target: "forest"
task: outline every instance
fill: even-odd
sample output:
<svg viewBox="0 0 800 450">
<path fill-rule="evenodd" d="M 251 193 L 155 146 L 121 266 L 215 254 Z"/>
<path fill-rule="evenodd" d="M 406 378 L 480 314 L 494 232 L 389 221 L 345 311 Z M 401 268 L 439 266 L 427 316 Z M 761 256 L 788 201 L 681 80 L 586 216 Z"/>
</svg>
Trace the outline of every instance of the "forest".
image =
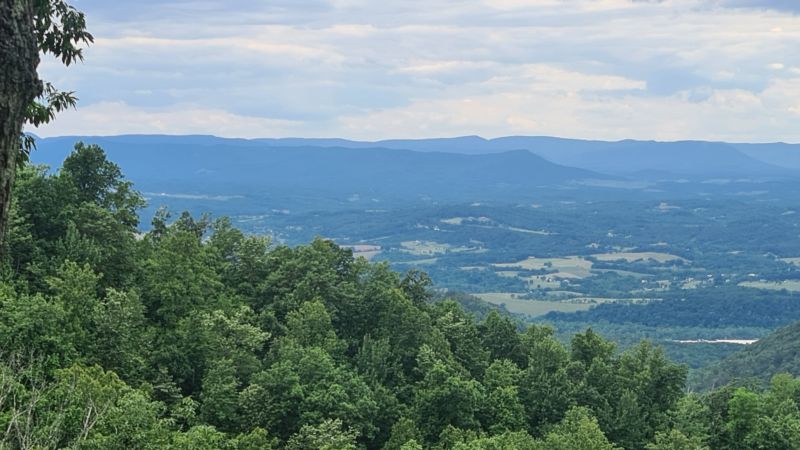
<svg viewBox="0 0 800 450">
<path fill-rule="evenodd" d="M 386 263 L 372 263 L 324 238 L 291 247 L 239 231 L 228 219 L 159 210 L 146 233 L 140 233 L 137 213 L 146 202 L 99 146 L 78 143 L 58 171 L 30 165 L 19 169 L 0 287 L 0 448 L 139 449 L 545 449 L 549 450 L 612 449 L 800 449 L 800 380 L 777 374 L 769 383 L 735 382 L 700 393 L 687 391 L 687 367 L 671 362 L 660 348 L 644 341 L 622 351 L 590 329 L 581 330 L 564 346 L 547 325 L 524 325 L 494 310 L 474 317 L 455 300 L 433 296 L 429 277 L 421 271 L 396 272 Z"/>
</svg>

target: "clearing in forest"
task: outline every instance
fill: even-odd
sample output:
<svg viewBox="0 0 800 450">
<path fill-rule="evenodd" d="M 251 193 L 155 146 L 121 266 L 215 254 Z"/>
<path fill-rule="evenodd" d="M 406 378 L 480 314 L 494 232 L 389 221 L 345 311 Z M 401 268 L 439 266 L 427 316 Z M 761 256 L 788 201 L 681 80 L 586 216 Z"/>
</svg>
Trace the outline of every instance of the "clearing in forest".
<svg viewBox="0 0 800 450">
<path fill-rule="evenodd" d="M 518 294 L 510 293 L 483 293 L 475 295 L 485 301 L 497 305 L 504 305 L 507 310 L 513 313 L 524 314 L 532 317 L 541 316 L 553 311 L 560 312 L 574 312 L 587 310 L 593 305 L 586 303 L 570 303 L 554 301 L 533 300 L 519 299 Z"/>
<path fill-rule="evenodd" d="M 591 276 L 592 262 L 577 256 L 569 256 L 561 258 L 542 258 L 530 257 L 522 261 L 511 263 L 503 263 L 493 264 L 494 267 L 503 268 L 518 268 L 526 270 L 551 270 L 555 272 L 549 275 L 558 278 L 583 278 Z"/>
<path fill-rule="evenodd" d="M 739 283 L 739 286 L 759 289 L 772 290 L 784 290 L 792 292 L 800 292 L 800 281 L 796 280 L 785 280 L 783 281 L 748 281 Z"/>
<path fill-rule="evenodd" d="M 606 262 L 624 260 L 627 262 L 646 261 L 652 260 L 660 263 L 664 263 L 674 261 L 678 261 L 687 262 L 684 258 L 678 256 L 665 253 L 653 252 L 623 252 L 619 253 L 605 253 L 591 255 L 597 260 Z"/>
</svg>

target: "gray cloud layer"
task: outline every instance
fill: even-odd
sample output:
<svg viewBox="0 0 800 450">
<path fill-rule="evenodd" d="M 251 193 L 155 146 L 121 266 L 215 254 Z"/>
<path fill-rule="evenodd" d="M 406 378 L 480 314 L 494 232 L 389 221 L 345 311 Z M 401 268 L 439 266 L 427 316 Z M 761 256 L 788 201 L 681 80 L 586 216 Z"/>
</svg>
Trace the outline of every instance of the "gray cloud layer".
<svg viewBox="0 0 800 450">
<path fill-rule="evenodd" d="M 41 67 L 47 77 L 63 87 L 76 90 L 82 99 L 78 111 L 67 113 L 52 125 L 36 131 L 42 134 L 111 134 L 127 132 L 207 133 L 229 136 L 338 136 L 360 138 L 413 137 L 464 134 L 544 134 L 594 138 L 721 139 L 741 141 L 800 140 L 800 54 L 800 18 L 793 13 L 795 2 L 775 0 L 673 0 L 651 1 L 606 0 L 443 0 L 369 1 L 365 0 L 193 1 L 189 0 L 122 2 L 75 0 L 75 5 L 86 12 L 97 41 L 82 66 L 65 70 L 49 60 Z"/>
</svg>

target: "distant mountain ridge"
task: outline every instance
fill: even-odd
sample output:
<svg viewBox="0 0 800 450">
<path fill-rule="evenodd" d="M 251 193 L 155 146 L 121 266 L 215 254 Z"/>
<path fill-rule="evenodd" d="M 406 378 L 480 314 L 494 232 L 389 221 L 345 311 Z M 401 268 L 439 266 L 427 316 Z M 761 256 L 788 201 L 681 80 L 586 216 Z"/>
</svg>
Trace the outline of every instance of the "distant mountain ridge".
<svg viewBox="0 0 800 450">
<path fill-rule="evenodd" d="M 286 190 L 335 194 L 400 198 L 429 197 L 435 200 L 471 200 L 484 198 L 529 198 L 537 188 L 572 184 L 580 180 L 614 178 L 599 173 L 552 163 L 528 151 L 520 150 L 475 155 L 446 152 L 422 152 L 403 149 L 296 146 L 278 146 L 265 144 L 263 140 L 240 140 L 198 136 L 176 137 L 142 136 L 96 137 L 65 137 L 40 140 L 33 161 L 58 167 L 77 139 L 101 145 L 112 160 L 118 163 L 129 177 L 139 185 L 152 188 L 176 186 L 180 188 L 190 186 L 217 187 L 216 192 L 226 192 L 221 186 L 234 186 L 241 192 Z"/>
<path fill-rule="evenodd" d="M 477 136 L 427 139 L 399 139 L 370 142 L 333 138 L 283 138 L 233 139 L 199 135 L 179 136 L 151 135 L 123 135 L 110 137 L 65 137 L 44 139 L 43 143 L 81 139 L 118 145 L 191 145 L 199 147 L 215 146 L 261 148 L 296 148 L 383 149 L 473 155 L 486 155 L 518 150 L 528 150 L 556 164 L 612 175 L 643 179 L 666 177 L 796 177 L 800 176 L 800 144 L 773 143 L 769 144 L 731 144 L 722 142 L 690 141 L 665 142 L 628 140 L 614 141 L 581 140 L 539 136 L 512 136 L 488 139 Z"/>
</svg>

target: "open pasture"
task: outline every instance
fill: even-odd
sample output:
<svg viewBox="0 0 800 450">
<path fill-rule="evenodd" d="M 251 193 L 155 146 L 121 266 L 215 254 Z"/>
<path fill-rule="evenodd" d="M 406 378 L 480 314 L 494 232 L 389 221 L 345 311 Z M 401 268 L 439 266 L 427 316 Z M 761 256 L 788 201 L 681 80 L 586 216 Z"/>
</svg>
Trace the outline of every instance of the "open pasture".
<svg viewBox="0 0 800 450">
<path fill-rule="evenodd" d="M 604 253 L 591 255 L 591 256 L 599 261 L 608 262 L 622 260 L 627 262 L 648 261 L 652 260 L 658 263 L 664 263 L 676 261 L 686 262 L 687 260 L 678 256 L 665 253 L 655 252 L 622 252 L 618 253 Z"/>
<path fill-rule="evenodd" d="M 525 270 L 553 270 L 555 273 L 550 274 L 551 277 L 562 278 L 584 278 L 591 275 L 592 262 L 577 256 L 570 256 L 561 258 L 544 258 L 530 257 L 522 261 L 509 263 L 500 263 L 494 264 L 495 267 L 502 268 L 517 268 Z"/>
<path fill-rule="evenodd" d="M 517 294 L 509 293 L 485 293 L 476 295 L 483 300 L 496 305 L 503 305 L 510 311 L 514 313 L 523 314 L 533 317 L 541 316 L 553 311 L 562 312 L 572 312 L 588 310 L 593 305 L 588 303 L 570 303 L 554 301 L 532 300 L 527 300 L 518 298 Z"/>
</svg>

